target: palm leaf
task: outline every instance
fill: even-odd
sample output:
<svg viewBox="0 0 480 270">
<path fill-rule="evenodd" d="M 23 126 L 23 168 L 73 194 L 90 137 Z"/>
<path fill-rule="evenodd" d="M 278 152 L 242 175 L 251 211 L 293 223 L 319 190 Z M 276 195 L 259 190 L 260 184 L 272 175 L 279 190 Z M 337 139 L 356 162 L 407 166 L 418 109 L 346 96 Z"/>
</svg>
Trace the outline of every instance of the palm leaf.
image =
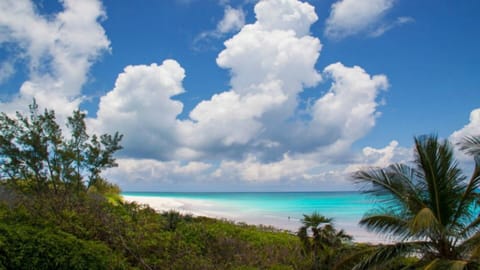
<svg viewBox="0 0 480 270">
<path fill-rule="evenodd" d="M 478 232 L 457 246 L 457 250 L 466 256 L 469 254 L 473 254 L 474 253 L 473 251 L 480 247 L 480 232 Z"/>
<path fill-rule="evenodd" d="M 480 216 L 479 216 L 475 219 L 467 226 L 460 232 L 459 231 L 459 236 L 463 238 L 466 238 L 471 236 L 472 232 L 477 232 L 480 225 Z"/>
<path fill-rule="evenodd" d="M 436 233 L 441 229 L 441 225 L 434 214 L 431 209 L 426 207 L 417 213 L 410 224 L 411 231 L 418 236 L 427 236 L 432 234 L 432 232 Z"/>
<path fill-rule="evenodd" d="M 471 209 L 472 204 L 479 198 L 478 190 L 480 189 L 480 155 L 475 158 L 475 168 L 473 173 L 458 204 L 453 220 L 452 225 L 456 225 L 459 221 L 470 222 L 472 218 L 473 213 L 472 213 Z M 469 220 L 457 220 L 461 218 Z"/>
<path fill-rule="evenodd" d="M 410 229 L 407 221 L 406 221 L 400 216 L 393 215 L 389 214 L 378 214 L 376 215 L 372 215 L 364 217 L 360 220 L 359 224 L 366 227 L 370 230 L 379 233 L 390 233 L 399 236 L 403 238 L 407 238 L 410 234 Z"/>
<path fill-rule="evenodd" d="M 447 141 L 440 143 L 434 134 L 429 136 L 422 136 L 415 139 L 415 150 L 416 155 L 415 160 L 419 171 L 423 172 L 424 188 L 428 193 L 427 204 L 442 225 L 448 224 L 452 221 L 459 201 L 464 190 L 464 178 L 456 162 L 453 157 L 453 151 L 450 145 Z"/>
<path fill-rule="evenodd" d="M 345 232 L 342 228 L 341 230 L 337 232 L 335 236 L 336 238 L 342 240 L 340 241 L 344 241 L 348 242 L 354 239 L 353 238 L 353 237 Z"/>
<path fill-rule="evenodd" d="M 480 261 L 480 245 L 476 244 L 478 245 L 475 245 L 471 251 L 470 255 L 470 259 L 478 261 Z"/>
<path fill-rule="evenodd" d="M 375 246 L 368 246 L 366 247 L 362 247 L 362 248 L 347 255 L 341 257 L 339 261 L 338 260 L 334 266 L 333 265 L 333 270 L 348 269 L 352 269 L 354 265 L 355 265 L 364 258 L 369 256 L 373 254 L 377 249 L 377 247 Z"/>
<path fill-rule="evenodd" d="M 460 149 L 466 153 L 473 156 L 479 156 L 480 154 L 480 136 L 470 136 L 463 138 L 458 144 L 460 145 Z"/>
<path fill-rule="evenodd" d="M 418 197 L 414 187 L 414 183 L 412 181 L 413 175 L 417 174 L 412 169 L 404 165 L 393 165 L 385 169 L 378 169 L 374 168 L 367 170 L 359 171 L 353 174 L 353 177 L 357 183 L 365 184 L 364 193 L 372 195 L 381 200 L 383 204 L 387 204 L 391 207 L 407 208 L 408 209 L 417 207 L 421 202 Z"/>
<path fill-rule="evenodd" d="M 448 141 L 439 141 L 436 135 L 429 135 L 415 138 L 415 155 L 414 166 L 395 164 L 383 169 L 374 168 L 357 172 L 353 176 L 356 182 L 364 184 L 364 192 L 376 196 L 383 203 L 383 208 L 378 208 L 364 217 L 360 223 L 371 230 L 401 236 L 406 240 L 417 239 L 425 239 L 425 242 L 405 242 L 381 247 L 377 250 L 370 252 L 368 256 L 364 253 L 363 262 L 354 269 L 366 269 L 371 266 L 379 266 L 395 257 L 414 251 L 416 256 L 421 256 L 421 263 L 429 269 L 479 269 L 480 255 L 480 216 L 478 216 L 478 204 L 480 204 L 480 137 L 474 137 L 466 138 L 461 144 L 462 149 L 475 157 L 475 169 L 469 181 L 461 171 L 457 162 L 454 158 L 453 150 Z"/>
<path fill-rule="evenodd" d="M 375 266 L 384 265 L 392 260 L 405 255 L 413 253 L 419 249 L 424 246 L 429 244 L 425 242 L 402 242 L 389 245 L 378 246 L 368 257 L 363 260 L 352 269 L 355 270 L 367 270 Z"/>
<path fill-rule="evenodd" d="M 424 268 L 424 270 L 463 270 L 468 268 L 466 268 L 468 265 L 468 261 L 458 260 L 451 260 L 435 259 Z"/>
<path fill-rule="evenodd" d="M 418 188 L 417 184 L 419 181 L 419 176 L 422 175 L 418 171 L 411 167 L 404 164 L 394 164 L 388 167 L 389 169 L 396 179 L 397 182 L 401 183 L 404 191 L 403 193 L 407 195 L 408 202 L 406 205 L 410 211 L 415 212 L 425 207 L 423 196 Z"/>
<path fill-rule="evenodd" d="M 322 215 L 317 212 L 314 212 L 310 215 L 303 214 L 304 218 L 300 220 L 306 227 L 310 227 L 315 228 L 319 227 L 322 224 L 326 224 L 332 222 L 333 219 L 332 218 L 328 218 Z"/>
</svg>

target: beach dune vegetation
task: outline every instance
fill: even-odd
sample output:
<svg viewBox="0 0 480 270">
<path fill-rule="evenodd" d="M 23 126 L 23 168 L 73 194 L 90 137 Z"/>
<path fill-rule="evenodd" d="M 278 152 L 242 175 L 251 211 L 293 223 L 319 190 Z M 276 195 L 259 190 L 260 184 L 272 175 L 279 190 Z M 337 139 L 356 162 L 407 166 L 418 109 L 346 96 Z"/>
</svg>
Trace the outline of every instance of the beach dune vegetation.
<svg viewBox="0 0 480 270">
<path fill-rule="evenodd" d="M 0 113 L 0 269 L 177 269 L 181 270 L 192 269 L 310 269 L 309 261 L 303 256 L 301 243 L 295 235 L 265 227 L 241 225 L 226 221 L 180 214 L 173 211 L 160 214 L 148 206 L 122 200 L 119 188 L 101 177 L 101 171 L 116 166 L 114 155 L 121 148 L 120 143 L 122 136 L 118 134 L 88 135 L 85 123 L 85 114 L 77 110 L 67 120 L 68 135 L 64 135 L 53 111 L 40 112 L 34 101 L 27 116 L 18 113 L 14 116 Z"/>
<path fill-rule="evenodd" d="M 369 213 L 362 219 L 361 224 L 377 232 L 387 233 L 397 241 L 391 244 L 375 245 L 350 242 L 350 237 L 332 226 L 332 220 L 317 213 L 304 215 L 303 224 L 297 235 L 265 226 L 260 227 L 226 221 L 180 214 L 174 211 L 159 213 L 147 205 L 123 201 L 118 187 L 101 177 L 101 172 L 116 165 L 114 154 L 121 149 L 121 134 L 88 135 L 86 128 L 84 114 L 77 110 L 67 120 L 68 135 L 63 133 L 53 111 L 40 112 L 34 101 L 27 116 L 17 113 L 15 117 L 0 113 L 0 269 L 206 269 L 336 269 L 340 270 L 361 269 L 478 269 L 480 261 L 480 232 L 479 200 L 480 170 L 480 138 L 466 138 L 459 147 L 475 159 L 475 170 L 470 179 L 463 175 L 453 157 L 453 150 L 447 141 L 441 142 L 434 136 L 419 137 L 415 141 L 415 160 L 412 166 L 399 164 L 382 169 L 370 169 L 357 172 L 354 179 L 366 185 L 366 192 L 375 196 L 384 206 Z"/>
</svg>

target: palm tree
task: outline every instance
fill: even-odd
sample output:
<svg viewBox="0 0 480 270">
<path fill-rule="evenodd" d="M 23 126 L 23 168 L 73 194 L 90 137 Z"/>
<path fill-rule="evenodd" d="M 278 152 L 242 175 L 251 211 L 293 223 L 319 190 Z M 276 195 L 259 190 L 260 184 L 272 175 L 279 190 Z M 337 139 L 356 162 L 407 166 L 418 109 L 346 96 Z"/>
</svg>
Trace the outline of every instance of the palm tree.
<svg viewBox="0 0 480 270">
<path fill-rule="evenodd" d="M 302 215 L 305 217 L 300 221 L 304 224 L 299 230 L 297 234 L 304 245 L 305 251 L 308 253 L 312 252 L 313 258 L 313 265 L 312 269 L 316 270 L 323 269 L 332 269 L 332 266 L 335 261 L 335 254 L 342 248 L 344 241 L 349 241 L 353 239 L 342 230 L 338 231 L 333 227 L 331 218 L 327 218 L 319 213 L 315 212 L 310 215 Z M 312 238 L 309 237 L 308 230 L 311 229 Z"/>
<path fill-rule="evenodd" d="M 411 166 L 403 164 L 395 164 L 383 169 L 373 168 L 356 172 L 353 177 L 359 183 L 365 184 L 365 192 L 374 196 L 383 204 L 364 216 L 360 224 L 375 232 L 384 233 L 389 233 L 391 237 L 399 241 L 393 244 L 382 245 L 377 247 L 367 255 L 354 269 L 369 269 L 374 266 L 388 265 L 389 261 L 404 256 L 412 256 L 420 258 L 413 266 L 431 270 L 438 269 L 480 269 L 480 217 L 479 213 L 480 197 L 479 193 L 480 183 L 480 137 L 473 137 L 465 138 L 460 144 L 460 149 L 473 156 L 475 161 L 475 170 L 469 179 L 462 173 L 454 156 L 452 148 L 448 141 L 439 141 L 435 135 L 415 137 L 414 160 Z"/>
<path fill-rule="evenodd" d="M 164 228 L 169 231 L 175 231 L 182 218 L 182 215 L 177 211 L 173 210 L 169 210 L 162 213 L 162 216 L 166 218 Z"/>
</svg>

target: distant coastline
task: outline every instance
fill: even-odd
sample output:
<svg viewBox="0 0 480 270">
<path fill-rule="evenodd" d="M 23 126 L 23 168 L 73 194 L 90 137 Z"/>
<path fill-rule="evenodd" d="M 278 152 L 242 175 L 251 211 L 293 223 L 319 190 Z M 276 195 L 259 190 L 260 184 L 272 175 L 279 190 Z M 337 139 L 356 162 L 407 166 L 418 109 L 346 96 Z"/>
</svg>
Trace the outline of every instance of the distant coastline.
<svg viewBox="0 0 480 270">
<path fill-rule="evenodd" d="M 243 222 L 249 224 L 271 226 L 280 229 L 296 232 L 301 225 L 300 221 L 304 214 L 310 214 L 315 211 L 332 218 L 337 226 L 353 236 L 355 242 L 365 242 L 376 243 L 388 241 L 380 236 L 369 232 L 359 226 L 358 222 L 365 212 L 373 207 L 373 202 L 358 191 L 318 192 L 153 192 L 148 191 L 144 192 L 122 192 L 125 201 L 134 201 L 141 204 L 146 204 L 160 212 L 174 210 L 184 214 L 191 214 L 195 216 L 203 216 L 220 219 L 225 219 L 237 222 Z"/>
</svg>

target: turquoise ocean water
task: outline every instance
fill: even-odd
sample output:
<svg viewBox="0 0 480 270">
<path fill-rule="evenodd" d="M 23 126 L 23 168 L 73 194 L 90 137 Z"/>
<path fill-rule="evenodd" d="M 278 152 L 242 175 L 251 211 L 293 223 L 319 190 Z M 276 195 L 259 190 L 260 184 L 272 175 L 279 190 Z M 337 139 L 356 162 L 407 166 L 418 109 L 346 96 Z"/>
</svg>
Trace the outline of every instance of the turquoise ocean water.
<svg viewBox="0 0 480 270">
<path fill-rule="evenodd" d="M 140 202 L 145 202 L 160 210 L 168 210 L 165 208 L 171 208 L 185 212 L 189 212 L 199 215 L 203 215 L 256 224 L 271 225 L 283 229 L 294 231 L 298 229 L 303 214 L 310 214 L 316 211 L 325 216 L 333 218 L 336 226 L 345 230 L 360 240 L 373 240 L 374 236 L 358 226 L 359 221 L 365 213 L 373 208 L 374 204 L 373 199 L 359 192 L 211 192 L 192 193 L 186 192 L 124 192 L 123 195 L 131 199 L 138 198 Z M 168 199 L 169 204 L 154 204 L 156 200 Z"/>
</svg>

